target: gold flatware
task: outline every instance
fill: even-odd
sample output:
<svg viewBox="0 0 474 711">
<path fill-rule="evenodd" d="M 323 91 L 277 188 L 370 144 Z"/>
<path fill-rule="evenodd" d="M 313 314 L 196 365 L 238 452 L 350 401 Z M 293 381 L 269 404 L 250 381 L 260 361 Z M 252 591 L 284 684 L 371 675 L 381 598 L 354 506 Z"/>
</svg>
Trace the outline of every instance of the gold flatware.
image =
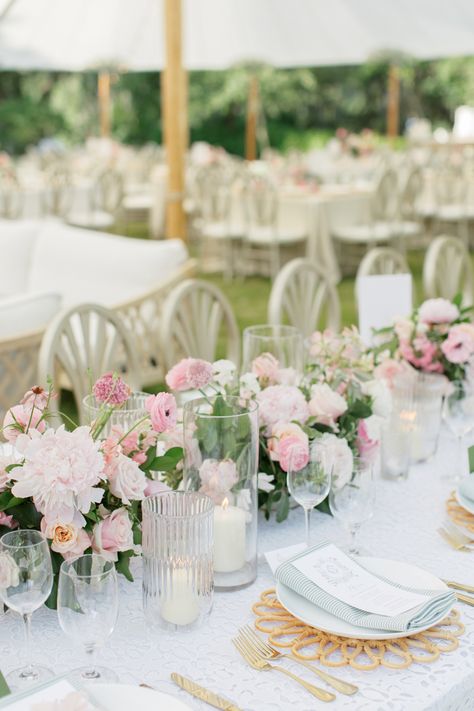
<svg viewBox="0 0 474 711">
<path fill-rule="evenodd" d="M 241 711 L 236 705 L 213 692 L 199 685 L 195 682 L 177 673 L 172 673 L 171 678 L 178 686 L 193 696 L 207 703 L 208 704 L 224 711 Z"/>
<path fill-rule="evenodd" d="M 327 702 L 333 701 L 336 697 L 335 695 L 311 684 L 282 667 L 270 664 L 267 660 L 262 659 L 260 655 L 256 654 L 254 650 L 245 640 L 242 636 L 239 636 L 232 640 L 234 645 L 239 653 L 248 664 L 255 669 L 261 671 L 275 670 L 289 677 L 305 688 L 307 691 L 320 700 Z"/>
<path fill-rule="evenodd" d="M 308 661 L 300 659 L 292 654 L 285 654 L 274 648 L 260 637 L 256 633 L 250 626 L 245 626 L 239 630 L 240 635 L 244 637 L 248 642 L 263 659 L 270 659 L 287 658 L 300 664 L 311 671 L 333 688 L 343 694 L 348 695 L 353 695 L 359 690 L 357 686 L 346 682 L 333 676 L 311 664 Z"/>
<path fill-rule="evenodd" d="M 474 593 L 474 586 L 472 586 L 454 581 L 447 580 L 443 580 L 444 583 L 449 587 L 455 590 L 459 590 L 464 592 L 473 593 Z"/>
<path fill-rule="evenodd" d="M 474 597 L 468 596 L 469 595 L 464 595 L 460 593 L 456 593 L 456 597 L 458 601 L 462 602 L 471 606 L 474 606 Z"/>
</svg>

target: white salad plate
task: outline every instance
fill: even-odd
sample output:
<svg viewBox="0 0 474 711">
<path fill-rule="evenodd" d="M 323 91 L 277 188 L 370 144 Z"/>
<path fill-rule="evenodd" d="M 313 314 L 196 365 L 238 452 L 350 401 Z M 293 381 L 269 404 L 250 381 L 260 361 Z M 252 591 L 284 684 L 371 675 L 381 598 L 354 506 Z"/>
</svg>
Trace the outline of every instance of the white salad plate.
<svg viewBox="0 0 474 711">
<path fill-rule="evenodd" d="M 343 637 L 359 639 L 376 640 L 394 639 L 413 635 L 414 631 L 398 632 L 389 632 L 382 630 L 375 630 L 353 625 L 329 613 L 322 609 L 281 583 L 277 583 L 276 591 L 279 602 L 294 616 L 309 625 L 325 632 Z M 389 580 L 411 588 L 445 591 L 448 587 L 441 580 L 429 572 L 407 563 L 380 558 L 361 557 L 357 558 L 368 570 Z M 425 627 L 417 629 L 416 634 L 432 627 L 448 614 L 444 611 L 439 618 Z"/>
<path fill-rule="evenodd" d="M 125 684 L 106 684 L 97 683 L 86 685 L 87 691 L 91 694 L 92 700 L 99 704 L 104 711 L 130 711 L 132 708 L 141 711 L 191 711 L 191 707 L 174 697 L 165 693 L 152 689 Z"/>
</svg>

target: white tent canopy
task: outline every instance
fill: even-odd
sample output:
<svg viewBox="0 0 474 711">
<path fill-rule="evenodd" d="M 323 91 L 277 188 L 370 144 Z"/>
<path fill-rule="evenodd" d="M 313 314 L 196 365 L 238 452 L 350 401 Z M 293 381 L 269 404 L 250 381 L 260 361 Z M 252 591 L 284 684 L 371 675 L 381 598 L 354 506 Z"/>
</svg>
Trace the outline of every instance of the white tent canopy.
<svg viewBox="0 0 474 711">
<path fill-rule="evenodd" d="M 382 51 L 399 51 L 420 59 L 472 54 L 474 50 L 474 0 L 332 0 L 183 0 L 184 46 L 184 62 L 188 69 L 223 69 L 244 61 L 258 61 L 281 67 L 357 64 Z M 164 64 L 163 0 L 0 0 L 0 69 L 34 69 L 80 71 L 110 66 L 131 71 L 161 70 Z"/>
</svg>

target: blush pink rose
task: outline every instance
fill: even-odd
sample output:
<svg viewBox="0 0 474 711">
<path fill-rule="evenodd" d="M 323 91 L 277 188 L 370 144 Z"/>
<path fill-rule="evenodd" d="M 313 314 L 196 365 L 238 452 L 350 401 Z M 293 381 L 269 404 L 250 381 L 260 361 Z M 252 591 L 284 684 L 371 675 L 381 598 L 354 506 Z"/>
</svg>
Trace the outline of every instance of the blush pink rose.
<svg viewBox="0 0 474 711">
<path fill-rule="evenodd" d="M 270 353 L 263 353 L 253 360 L 251 367 L 251 371 L 258 379 L 261 385 L 266 386 L 276 384 L 279 378 L 279 361 Z"/>
<path fill-rule="evenodd" d="M 121 406 L 128 400 L 131 394 L 131 389 L 117 373 L 108 372 L 100 377 L 93 386 L 93 394 L 98 402 L 105 403 L 115 406 Z"/>
<path fill-rule="evenodd" d="M 284 424 L 282 423 L 273 427 L 271 435 L 268 440 L 267 446 L 270 456 L 273 461 L 279 461 L 281 444 L 284 439 L 290 436 L 299 438 L 304 443 L 308 446 L 308 437 L 304 431 L 295 423 L 288 423 Z"/>
<path fill-rule="evenodd" d="M 279 462 L 283 471 L 288 472 L 290 469 L 294 471 L 299 471 L 305 467 L 309 461 L 309 449 L 308 442 L 302 441 L 301 437 L 295 435 L 291 435 L 281 439 L 279 450 Z"/>
<path fill-rule="evenodd" d="M 145 407 L 149 413 L 152 425 L 154 431 L 161 433 L 174 428 L 177 421 L 177 405 L 174 396 L 168 393 L 162 392 L 155 395 L 150 395 L 145 402 Z"/>
<path fill-rule="evenodd" d="M 329 426 L 334 426 L 338 418 L 347 410 L 348 406 L 344 397 L 340 394 L 336 392 L 326 383 L 322 383 L 313 386 L 311 390 L 311 398 L 309 402 L 309 410 L 311 415 L 316 418 L 316 422 Z"/>
<path fill-rule="evenodd" d="M 442 343 L 441 348 L 442 352 L 451 363 L 465 363 L 469 361 L 474 354 L 474 326 L 467 323 L 453 326 L 450 330 L 447 339 Z"/>
<path fill-rule="evenodd" d="M 121 499 L 124 504 L 129 505 L 132 500 L 142 500 L 145 496 L 145 490 L 147 483 L 147 478 L 137 462 L 120 453 L 107 466 L 105 472 L 109 481 L 109 488 L 111 493 L 115 496 Z"/>
<path fill-rule="evenodd" d="M 192 358 L 187 358 L 182 360 L 168 372 L 165 379 L 168 386 L 171 390 L 178 391 L 182 391 L 205 388 L 212 380 L 213 376 L 213 368 L 212 364 L 205 360 Z"/>
<path fill-rule="evenodd" d="M 118 558 L 118 552 L 124 552 L 130 550 L 135 550 L 133 539 L 133 535 L 132 524 L 126 509 L 122 507 L 114 511 L 94 526 L 92 537 L 92 547 L 94 552 L 98 553 L 110 561 L 116 561 Z"/>
<path fill-rule="evenodd" d="M 26 433 L 31 434 L 33 431 L 44 432 L 46 428 L 46 423 L 44 419 L 42 421 L 43 412 L 37 408 L 29 404 L 20 404 L 15 406 L 8 410 L 4 418 L 3 425 L 3 435 L 8 441 L 13 443 L 21 433 Z"/>
<path fill-rule="evenodd" d="M 358 424 L 356 444 L 360 455 L 364 460 L 369 461 L 375 456 L 379 444 L 377 440 L 371 438 L 368 429 L 367 425 L 364 419 L 360 419 Z"/>
<path fill-rule="evenodd" d="M 450 323 L 459 317 L 459 310 L 456 305 L 446 299 L 440 298 L 436 298 L 432 299 L 429 299 L 420 306 L 418 314 L 419 319 L 422 323 L 431 324 L 437 324 Z"/>
</svg>

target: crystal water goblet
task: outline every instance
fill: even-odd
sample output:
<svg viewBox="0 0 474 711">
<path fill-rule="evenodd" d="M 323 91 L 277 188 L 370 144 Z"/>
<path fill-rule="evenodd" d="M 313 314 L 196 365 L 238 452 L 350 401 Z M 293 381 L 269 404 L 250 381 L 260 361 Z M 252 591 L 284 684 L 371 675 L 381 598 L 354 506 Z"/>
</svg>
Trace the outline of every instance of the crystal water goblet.
<svg viewBox="0 0 474 711">
<path fill-rule="evenodd" d="M 350 476 L 344 480 L 340 477 L 334 479 L 329 496 L 329 504 L 332 515 L 348 530 L 350 536 L 349 555 L 358 555 L 357 534 L 362 524 L 373 516 L 375 497 L 374 466 L 371 462 L 358 458 L 354 458 Z"/>
<path fill-rule="evenodd" d="M 474 425 L 474 391 L 471 386 L 465 382 L 467 381 L 455 380 L 450 383 L 448 392 L 445 397 L 443 405 L 443 418 L 453 436 L 456 442 L 456 454 L 454 480 L 457 481 L 462 477 L 465 472 L 462 464 L 463 442 L 465 437 L 472 432 Z"/>
</svg>

